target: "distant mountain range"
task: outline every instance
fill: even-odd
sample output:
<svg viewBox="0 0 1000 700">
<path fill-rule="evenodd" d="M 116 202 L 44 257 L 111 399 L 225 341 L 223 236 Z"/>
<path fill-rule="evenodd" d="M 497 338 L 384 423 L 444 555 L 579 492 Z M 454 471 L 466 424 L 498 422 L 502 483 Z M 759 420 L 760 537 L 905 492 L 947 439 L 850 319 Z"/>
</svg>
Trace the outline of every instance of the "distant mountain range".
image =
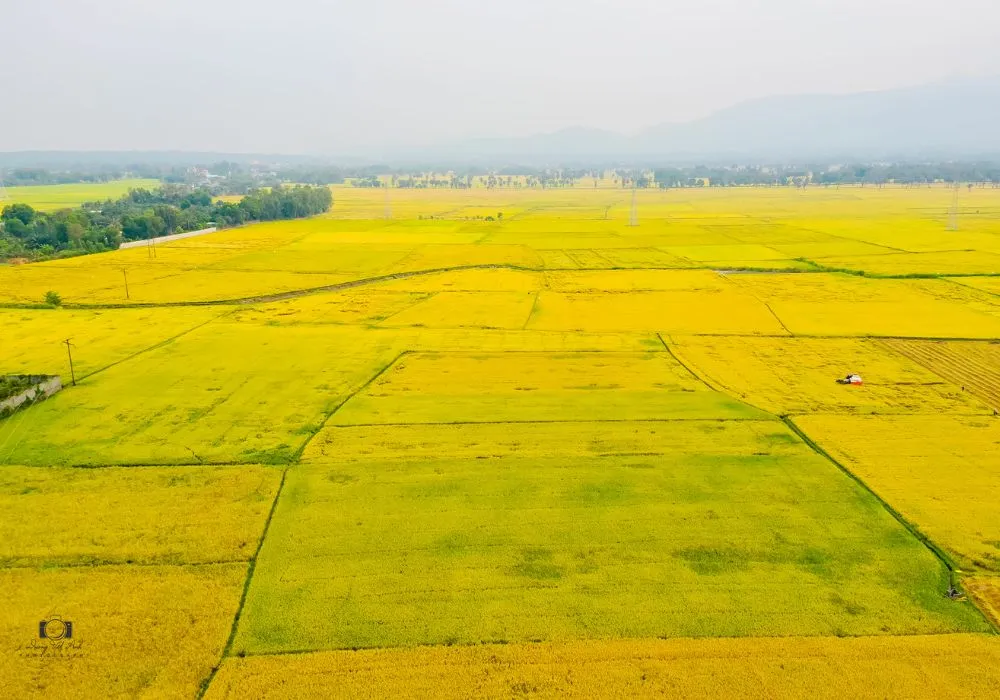
<svg viewBox="0 0 1000 700">
<path fill-rule="evenodd" d="M 842 95 L 803 95 L 770 97 L 744 102 L 693 122 L 657 125 L 632 135 L 579 127 L 523 138 L 473 140 L 418 154 L 423 157 L 530 164 L 586 162 L 612 160 L 658 163 L 669 161 L 685 162 L 703 159 L 716 161 L 842 159 L 871 160 L 977 158 L 1000 157 L 1000 76 L 987 78 L 959 79 L 917 87 Z"/>
<path fill-rule="evenodd" d="M 1000 160 L 1000 76 L 984 78 L 960 78 L 917 87 L 841 95 L 800 95 L 767 97 L 741 103 L 703 118 L 685 123 L 660 124 L 629 135 L 578 126 L 527 137 L 474 139 L 430 147 L 322 156 L 172 152 L 36 152 L 0 153 L 0 167 L 71 167 L 78 164 L 128 165 L 132 163 L 190 165 L 224 161 L 299 164 L 306 163 L 362 166 L 378 162 L 393 167 L 447 167 L 476 164 L 497 169 L 506 165 L 562 166 L 706 164 L 930 160 Z"/>
</svg>

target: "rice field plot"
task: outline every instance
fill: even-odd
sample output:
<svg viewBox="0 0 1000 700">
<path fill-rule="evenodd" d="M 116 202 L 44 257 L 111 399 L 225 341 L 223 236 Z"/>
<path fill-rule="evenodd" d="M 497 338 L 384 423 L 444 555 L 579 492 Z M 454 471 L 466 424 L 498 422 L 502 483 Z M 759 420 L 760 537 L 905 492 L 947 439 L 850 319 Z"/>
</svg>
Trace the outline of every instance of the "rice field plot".
<svg viewBox="0 0 1000 700">
<path fill-rule="evenodd" d="M 505 265 L 522 267 L 528 269 L 541 269 L 542 261 L 536 251 L 526 246 L 477 244 L 475 245 L 446 244 L 442 245 L 422 245 L 386 269 L 389 273 L 444 269 L 455 267 L 478 265 Z"/>
<path fill-rule="evenodd" d="M 196 566 L 92 566 L 40 569 L 24 568 L 0 569 L 4 614 L 0 616 L 0 671 L 5 695 L 12 697 L 44 696 L 57 698 L 100 697 L 193 697 L 221 657 L 240 599 L 247 568 L 245 563 Z M 39 638 L 39 623 L 55 617 L 72 623 L 72 638 L 56 642 Z"/>
<path fill-rule="evenodd" d="M 390 291 L 424 292 L 523 292 L 536 291 L 542 288 L 544 280 L 544 273 L 499 268 L 501 269 L 464 269 L 418 274 L 400 279 L 388 280 L 379 283 L 379 289 Z"/>
<path fill-rule="evenodd" d="M 460 329 L 416 327 L 383 329 L 379 327 L 372 330 L 371 339 L 380 338 L 383 334 L 396 339 L 412 352 L 439 352 L 446 350 L 451 352 L 480 353 L 509 352 L 629 352 L 640 353 L 663 347 L 657 338 L 640 335 L 607 333 L 546 332 L 502 329 L 464 328 Z"/>
<path fill-rule="evenodd" d="M 299 650 L 626 637 L 905 634 L 986 629 L 972 606 L 946 599 L 947 572 L 937 559 L 891 517 L 871 495 L 809 449 L 779 422 L 708 420 L 589 423 L 589 435 L 577 424 L 533 424 L 520 447 L 490 425 L 464 426 L 451 437 L 447 426 L 327 427 L 327 433 L 350 432 L 324 441 L 324 451 L 290 472 L 256 568 L 234 645 L 234 654 Z M 576 447 L 539 454 L 544 445 L 565 445 L 576 439 Z M 407 440 L 422 446 L 406 450 Z"/>
<path fill-rule="evenodd" d="M 668 247 L 664 249 L 679 257 L 687 259 L 696 264 L 708 261 L 770 261 L 787 259 L 787 255 L 764 245 L 754 244 L 734 244 L 730 245 L 693 245 L 681 247 Z"/>
<path fill-rule="evenodd" d="M 384 320 L 381 325 L 394 326 L 468 327 L 485 328 L 502 328 L 519 329 L 525 326 L 534 307 L 537 292 L 497 292 L 477 291 L 473 292 L 439 292 L 400 311 Z"/>
<path fill-rule="evenodd" d="M 992 276 L 988 277 L 982 276 L 980 277 L 972 277 L 950 278 L 950 281 L 995 295 L 1000 296 L 1000 276 Z"/>
<path fill-rule="evenodd" d="M 270 326 L 262 323 L 215 323 L 91 377 L 43 402 L 0 422 L 0 463 L 38 465 L 157 465 L 170 464 L 287 462 L 322 422 L 327 413 L 399 353 L 394 337 L 365 338 L 361 329 L 336 326 Z"/>
<path fill-rule="evenodd" d="M 976 602 L 979 607 L 992 621 L 995 626 L 1000 626 L 1000 578 L 993 576 L 974 576 L 963 580 L 964 587 Z"/>
<path fill-rule="evenodd" d="M 926 369 L 925 364 L 896 353 L 897 345 L 913 341 L 882 341 L 859 339 L 680 337 L 671 341 L 675 353 L 698 375 L 729 394 L 776 414 L 824 412 L 839 412 L 861 414 L 926 413 L 989 414 L 992 410 L 954 383 L 954 379 Z M 860 374 L 865 382 L 860 386 L 842 385 L 835 382 L 850 373 Z"/>
<path fill-rule="evenodd" d="M 0 264 L 0 303 L 21 305 L 43 305 L 47 291 L 54 291 L 68 304 L 128 304 L 131 300 L 124 283 L 129 282 L 129 293 L 133 285 L 153 282 L 189 270 L 190 264 L 180 266 L 166 260 L 153 263 L 142 250 L 143 259 L 135 256 L 135 249 L 121 252 L 130 254 L 115 261 L 101 259 L 115 254 L 100 254 L 86 257 L 86 266 L 74 260 L 8 266 Z"/>
<path fill-rule="evenodd" d="M 790 258 L 806 258 L 821 263 L 828 257 L 865 256 L 895 253 L 896 249 L 886 247 L 870 243 L 848 239 L 839 239 L 831 237 L 825 240 L 786 242 L 772 242 L 769 247 L 781 252 Z"/>
<path fill-rule="evenodd" d="M 709 294 L 725 291 L 730 287 L 725 278 L 714 272 L 701 270 L 681 271 L 639 270 L 610 270 L 606 271 L 551 271 L 544 273 L 545 289 L 562 293 L 589 292 L 607 292 L 611 293 L 649 291 L 702 292 Z"/>
<path fill-rule="evenodd" d="M 430 293 L 393 291 L 382 288 L 368 288 L 357 290 L 346 290 L 342 292 L 314 294 L 272 302 L 262 303 L 241 307 L 233 312 L 231 317 L 234 321 L 260 323 L 270 326 L 339 324 L 346 325 L 365 325 L 378 323 L 430 297 Z"/>
<path fill-rule="evenodd" d="M 795 421 L 809 436 L 959 562 L 962 567 L 1000 572 L 1000 512 L 997 508 L 995 495 L 1000 487 L 1000 419 L 993 416 L 972 417 L 941 415 L 893 416 L 817 415 L 795 417 Z"/>
<path fill-rule="evenodd" d="M 301 273 L 282 271 L 269 271 L 241 272 L 225 270 L 193 270 L 138 284 L 130 285 L 130 293 L 133 302 L 169 303 L 174 302 L 213 302 L 239 300 L 335 285 L 354 280 L 354 276 L 347 274 Z"/>
<path fill-rule="evenodd" d="M 728 276 L 741 288 L 767 305 L 793 335 L 930 337 L 953 338 L 1000 338 L 1000 315 L 953 300 L 943 299 L 934 286 L 951 285 L 945 280 L 881 280 L 841 274 L 818 274 L 753 274 Z"/>
<path fill-rule="evenodd" d="M 209 700 L 266 696 L 280 698 L 388 696 L 399 698 L 435 698 L 504 697 L 526 694 L 538 698 L 642 697 L 655 696 L 714 699 L 731 695 L 758 698 L 811 698 L 942 697 L 975 699 L 1000 693 L 1000 642 L 992 635 L 938 635 L 905 637 L 676 640 L 618 640 L 553 643 L 314 652 L 305 654 L 227 658 L 205 697 Z"/>
<path fill-rule="evenodd" d="M 708 440 L 724 443 L 726 454 L 751 456 L 761 445 L 767 445 L 763 453 L 789 457 L 800 453 L 799 446 L 780 431 L 772 420 L 738 421 L 719 419 L 696 419 L 697 430 L 678 430 L 660 420 L 610 422 L 580 421 L 523 422 L 514 431 L 509 424 L 492 422 L 377 425 L 329 425 L 318 433 L 302 457 L 305 464 L 327 465 L 336 463 L 361 464 L 377 459 L 402 463 L 431 461 L 445 452 L 450 460 L 501 460 L 507 458 L 539 459 L 552 457 L 583 458 L 626 456 L 666 458 L 682 452 L 689 441 L 701 451 Z"/>
<path fill-rule="evenodd" d="M 51 211 L 68 208 L 74 208 L 85 203 L 116 199 L 125 195 L 131 189 L 142 188 L 151 189 L 160 186 L 160 181 L 149 179 L 125 179 L 99 183 L 78 183 L 51 185 L 6 187 L 7 203 L 20 203 L 27 204 L 40 211 Z"/>
<path fill-rule="evenodd" d="M 276 469 L 260 467 L 208 467 L 70 469 L 65 468 L 4 466 L 0 471 L 0 551 L 0 567 L 41 567 L 107 564 L 180 564 L 248 561 L 254 553 L 281 476 Z"/>
<path fill-rule="evenodd" d="M 742 334 L 787 335 L 787 331 L 765 304 L 735 288 L 711 291 L 645 291 L 614 294 L 600 293 L 567 293 L 544 291 L 539 294 L 537 306 L 528 325 L 528 329 L 591 332 L 664 332 L 680 334 Z"/>
<path fill-rule="evenodd" d="M 1000 410 L 1000 342 L 929 341 L 907 340 L 883 340 L 882 344 L 928 369 L 974 395 L 996 410 Z"/>
<path fill-rule="evenodd" d="M 71 340 L 74 366 L 78 379 L 195 329 L 221 316 L 226 310 L 209 308 L 185 308 L 169 309 L 145 308 L 141 309 L 102 309 L 98 310 L 58 309 L 0 309 L 0 373 L 58 374 L 64 377 L 64 383 L 69 383 L 70 371 L 65 339 Z"/>
<path fill-rule="evenodd" d="M 599 255 L 611 263 L 612 268 L 631 268 L 635 269 L 652 268 L 664 269 L 669 268 L 684 268 L 691 267 L 692 263 L 680 257 L 655 248 L 633 247 L 624 247 L 620 248 L 602 249 Z"/>
<path fill-rule="evenodd" d="M 953 274 L 1000 274 L 1000 255 L 985 251 L 967 250 L 957 250 L 943 252 L 882 254 L 847 257 L 830 256 L 817 261 L 826 267 L 864 272 L 868 274 L 885 275 L 918 274 L 944 275 Z"/>
<path fill-rule="evenodd" d="M 483 422 L 529 422 L 541 420 L 628 420 L 682 418 L 768 418 L 767 414 L 705 387 L 664 352 L 628 353 L 441 353 L 414 353 L 403 356 L 361 392 L 353 396 L 330 420 L 334 425 L 371 424 Z"/>
<path fill-rule="evenodd" d="M 321 233 L 305 234 L 305 238 L 280 247 L 255 250 L 224 259 L 212 265 L 212 269 L 220 269 L 244 272 L 287 271 L 285 272 L 343 274 L 356 278 L 375 276 L 384 272 L 394 264 L 411 254 L 414 248 L 414 242 L 384 244 L 363 240 L 347 242 L 349 236 L 342 234 L 325 235 Z M 356 234 L 363 239 L 366 233 Z"/>
</svg>

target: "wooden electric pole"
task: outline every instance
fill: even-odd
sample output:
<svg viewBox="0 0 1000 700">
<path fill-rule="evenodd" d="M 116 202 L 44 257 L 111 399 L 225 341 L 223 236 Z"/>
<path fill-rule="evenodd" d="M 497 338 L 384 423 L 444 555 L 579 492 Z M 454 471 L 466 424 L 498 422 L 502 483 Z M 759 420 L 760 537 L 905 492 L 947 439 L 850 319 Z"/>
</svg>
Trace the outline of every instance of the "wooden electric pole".
<svg viewBox="0 0 1000 700">
<path fill-rule="evenodd" d="M 72 385 L 76 387 L 75 374 L 72 358 L 71 349 L 71 344 L 70 339 L 66 339 L 64 342 L 67 347 L 68 354 L 71 373 L 71 377 Z"/>
</svg>

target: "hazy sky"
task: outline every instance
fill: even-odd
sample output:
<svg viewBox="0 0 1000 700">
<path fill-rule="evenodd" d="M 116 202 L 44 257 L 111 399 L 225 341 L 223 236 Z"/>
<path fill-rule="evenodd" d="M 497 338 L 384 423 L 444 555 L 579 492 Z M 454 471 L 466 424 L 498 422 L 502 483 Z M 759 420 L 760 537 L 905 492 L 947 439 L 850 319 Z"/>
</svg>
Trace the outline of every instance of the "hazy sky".
<svg viewBox="0 0 1000 700">
<path fill-rule="evenodd" d="M 662 122 L 688 120 L 749 98 L 788 93 L 847 92 L 904 86 L 994 70 L 1000 63 L 1000 2 L 994 0 L 439 0 L 0 0 L 6 72 L 0 112 L 0 151 L 38 149 L 160 149 L 337 154 L 372 153 L 398 145 L 425 145 L 476 136 L 524 135 L 578 125 L 627 131 Z"/>
</svg>

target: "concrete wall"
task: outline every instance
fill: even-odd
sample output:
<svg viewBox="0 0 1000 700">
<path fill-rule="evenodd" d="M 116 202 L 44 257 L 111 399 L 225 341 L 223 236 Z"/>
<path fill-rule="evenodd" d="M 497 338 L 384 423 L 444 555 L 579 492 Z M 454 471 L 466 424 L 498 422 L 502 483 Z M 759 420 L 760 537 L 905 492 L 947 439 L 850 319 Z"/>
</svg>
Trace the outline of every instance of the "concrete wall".
<svg viewBox="0 0 1000 700">
<path fill-rule="evenodd" d="M 30 404 L 48 398 L 62 389 L 61 377 L 55 376 L 39 376 L 38 383 L 21 393 L 0 402 L 0 418 L 9 415 L 26 404 Z"/>
</svg>

